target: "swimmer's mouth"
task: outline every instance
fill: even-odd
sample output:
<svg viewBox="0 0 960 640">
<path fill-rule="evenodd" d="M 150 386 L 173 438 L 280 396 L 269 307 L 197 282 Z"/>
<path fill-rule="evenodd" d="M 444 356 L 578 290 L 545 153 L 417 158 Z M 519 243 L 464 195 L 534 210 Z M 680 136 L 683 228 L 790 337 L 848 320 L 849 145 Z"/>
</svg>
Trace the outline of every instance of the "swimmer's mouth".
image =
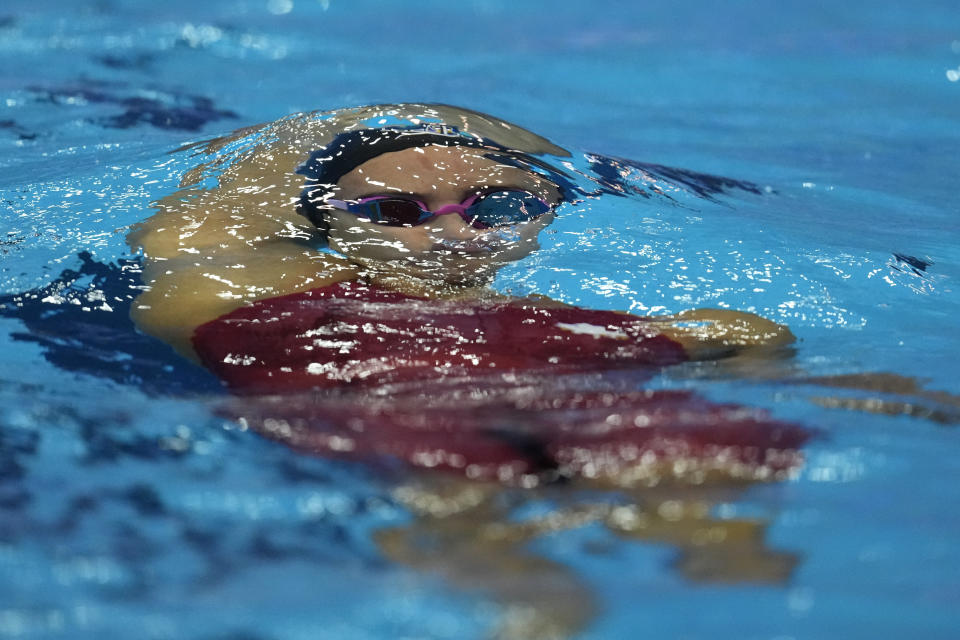
<svg viewBox="0 0 960 640">
<path fill-rule="evenodd" d="M 432 247 L 433 251 L 460 254 L 493 254 L 504 250 L 519 240 L 519 235 L 509 230 L 488 233 L 478 237 L 467 239 L 458 239 L 442 238 L 435 241 Z"/>
<path fill-rule="evenodd" d="M 433 251 L 444 253 L 465 254 L 490 254 L 502 250 L 504 248 L 504 243 L 496 241 L 492 242 L 476 239 L 471 240 L 442 240 L 434 243 L 432 247 Z"/>
</svg>

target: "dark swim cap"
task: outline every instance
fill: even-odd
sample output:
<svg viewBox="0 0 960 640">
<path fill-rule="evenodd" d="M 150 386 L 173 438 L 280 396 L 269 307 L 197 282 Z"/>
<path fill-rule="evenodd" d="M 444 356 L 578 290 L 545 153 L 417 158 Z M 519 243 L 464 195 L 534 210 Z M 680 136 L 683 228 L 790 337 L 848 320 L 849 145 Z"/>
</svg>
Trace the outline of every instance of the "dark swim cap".
<svg viewBox="0 0 960 640">
<path fill-rule="evenodd" d="M 557 185 L 565 202 L 571 200 L 578 189 L 568 176 L 544 162 L 526 153 L 508 148 L 492 140 L 461 131 L 456 127 L 435 122 L 411 127 L 390 127 L 350 131 L 339 134 L 325 147 L 312 152 L 308 159 L 297 168 L 296 172 L 307 177 L 297 205 L 298 211 L 324 232 L 329 229 L 323 213 L 334 208 L 325 204 L 340 178 L 364 163 L 383 154 L 407 149 L 434 145 L 468 147 L 489 151 L 483 156 L 500 163 L 539 174 Z"/>
</svg>

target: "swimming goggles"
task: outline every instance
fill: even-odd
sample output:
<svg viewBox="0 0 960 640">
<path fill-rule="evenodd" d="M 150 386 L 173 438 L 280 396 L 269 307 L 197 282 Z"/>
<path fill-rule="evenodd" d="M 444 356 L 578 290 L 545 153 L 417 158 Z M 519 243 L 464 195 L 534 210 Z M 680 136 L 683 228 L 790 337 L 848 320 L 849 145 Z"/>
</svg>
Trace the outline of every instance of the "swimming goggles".
<svg viewBox="0 0 960 640">
<path fill-rule="evenodd" d="M 375 196 L 352 201 L 327 199 L 325 203 L 376 223 L 394 227 L 408 227 L 420 225 L 438 216 L 455 213 L 474 228 L 482 229 L 531 221 L 551 210 L 555 207 L 533 193 L 522 190 L 502 190 L 473 195 L 459 204 L 450 204 L 431 212 L 423 202 L 409 198 L 394 196 Z"/>
</svg>

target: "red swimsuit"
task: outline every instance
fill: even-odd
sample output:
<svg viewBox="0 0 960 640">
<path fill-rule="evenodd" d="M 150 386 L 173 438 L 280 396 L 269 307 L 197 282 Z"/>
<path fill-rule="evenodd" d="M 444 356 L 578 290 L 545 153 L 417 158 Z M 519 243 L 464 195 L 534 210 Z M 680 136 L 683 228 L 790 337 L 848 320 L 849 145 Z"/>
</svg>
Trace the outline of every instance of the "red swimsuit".
<svg viewBox="0 0 960 640">
<path fill-rule="evenodd" d="M 193 343 L 204 364 L 236 392 L 246 397 L 237 413 L 258 430 L 300 449 L 369 458 L 388 456 L 419 466 L 457 470 L 471 477 L 513 481 L 553 474 L 618 477 L 659 473 L 665 460 L 694 474 L 720 469 L 753 477 L 787 469 L 799 462 L 796 450 L 809 436 L 805 429 L 772 420 L 763 411 L 712 403 L 689 392 L 643 390 L 639 385 L 664 367 L 686 360 L 682 346 L 658 333 L 642 318 L 607 311 L 531 306 L 519 301 L 428 301 L 352 281 L 255 303 L 197 328 Z"/>
</svg>

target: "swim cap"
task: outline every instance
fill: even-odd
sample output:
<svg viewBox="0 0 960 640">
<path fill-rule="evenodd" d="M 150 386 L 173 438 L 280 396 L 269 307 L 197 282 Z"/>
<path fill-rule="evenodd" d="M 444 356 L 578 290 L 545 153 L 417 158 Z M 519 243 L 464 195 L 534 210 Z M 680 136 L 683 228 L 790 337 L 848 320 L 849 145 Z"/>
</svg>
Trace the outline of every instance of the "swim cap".
<svg viewBox="0 0 960 640">
<path fill-rule="evenodd" d="M 570 177 L 546 163 L 526 153 L 506 147 L 490 139 L 460 131 L 457 127 L 439 123 L 429 123 L 410 127 L 390 127 L 349 131 L 337 135 L 327 146 L 312 152 L 308 159 L 297 168 L 296 173 L 306 176 L 306 182 L 298 203 L 298 211 L 324 232 L 328 229 L 323 213 L 334 207 L 325 204 L 340 178 L 367 161 L 384 154 L 412 148 L 430 146 L 460 146 L 486 150 L 485 157 L 503 164 L 539 174 L 556 185 L 560 189 L 563 202 L 572 200 L 575 191 L 579 191 Z"/>
</svg>

